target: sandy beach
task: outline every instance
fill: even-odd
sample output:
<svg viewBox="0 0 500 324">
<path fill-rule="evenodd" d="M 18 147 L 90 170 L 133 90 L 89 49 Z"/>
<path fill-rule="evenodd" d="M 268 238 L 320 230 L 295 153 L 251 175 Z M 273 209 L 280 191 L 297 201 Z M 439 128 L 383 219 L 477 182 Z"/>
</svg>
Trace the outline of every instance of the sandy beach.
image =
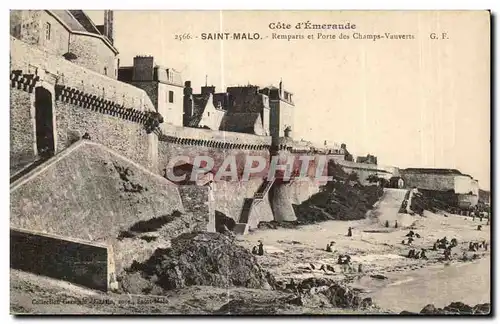
<svg viewBox="0 0 500 324">
<path fill-rule="evenodd" d="M 468 251 L 469 242 L 490 242 L 490 227 L 485 219 L 475 218 L 449 214 L 435 214 L 425 210 L 423 216 L 397 213 L 397 208 L 401 194 L 398 189 L 388 189 L 381 200 L 370 213 L 367 219 L 356 221 L 328 221 L 311 225 L 305 225 L 293 229 L 285 228 L 256 230 L 247 236 L 239 237 L 239 243 L 250 249 L 262 240 L 266 254 L 258 257 L 260 264 L 284 282 L 294 279 L 301 279 L 311 277 L 326 277 L 347 283 L 351 286 L 361 289 L 368 296 L 373 297 L 375 303 L 385 309 L 399 312 L 403 310 L 418 311 L 430 303 L 446 304 L 446 302 L 461 301 L 472 303 L 489 302 L 490 277 L 489 250 L 481 249 L 476 252 Z M 459 245 L 452 250 L 451 261 L 444 261 L 443 249 L 431 250 L 435 241 L 444 237 L 457 239 Z M 417 305 L 401 303 L 401 290 L 412 288 Z M 420 250 L 426 249 L 427 260 L 406 258 L 410 249 Z M 351 255 L 352 269 L 347 269 L 337 264 L 338 255 Z M 415 238 L 411 246 L 402 243 L 411 229 L 421 237 Z M 480 261 L 461 261 L 464 254 L 470 259 L 476 254 Z M 320 270 L 321 265 L 330 265 L 336 272 Z M 334 241 L 333 252 L 326 252 L 326 244 Z M 353 237 L 346 236 L 349 226 L 353 229 Z M 464 280 L 464 269 L 467 269 L 468 280 Z M 384 226 L 387 220 L 390 225 L 389 229 Z M 482 231 L 477 229 L 478 224 L 482 224 Z M 357 272 L 360 264 L 363 272 Z M 393 228 L 397 219 L 398 228 Z M 413 306 L 405 310 L 404 306 Z"/>
<path fill-rule="evenodd" d="M 490 251 L 482 248 L 478 251 L 468 251 L 469 242 L 490 242 L 490 228 L 486 220 L 482 220 L 482 230 L 476 229 L 481 220 L 457 215 L 436 214 L 425 211 L 423 216 L 398 213 L 403 191 L 390 188 L 365 219 L 356 221 L 329 221 L 292 228 L 257 229 L 244 236 L 236 236 L 234 243 L 250 250 L 261 241 L 264 246 L 264 255 L 255 257 L 260 266 L 271 273 L 283 289 L 272 290 L 237 287 L 224 288 L 216 287 L 194 286 L 166 291 L 159 295 L 146 294 L 141 295 L 98 292 L 68 283 L 11 269 L 11 310 L 15 312 L 76 314 L 81 313 L 105 313 L 121 314 L 125 313 L 196 314 L 216 314 L 223 311 L 234 301 L 239 313 L 286 314 L 337 314 L 384 313 L 397 314 L 403 311 L 419 312 L 427 303 L 442 307 L 456 301 L 474 305 L 480 303 L 490 303 Z M 313 295 L 305 293 L 309 299 L 304 303 L 295 304 L 283 301 L 294 294 L 285 287 L 292 279 L 296 282 L 310 278 L 328 279 L 358 292 L 362 298 L 370 297 L 375 305 L 367 309 L 357 309 L 329 306 Z M 458 245 L 452 249 L 451 261 L 443 261 L 443 249 L 431 250 L 435 241 L 444 237 L 458 240 Z M 426 249 L 427 259 L 407 258 L 409 249 Z M 339 254 L 351 256 L 351 267 L 337 264 Z M 406 244 L 410 230 L 419 235 L 410 245 Z M 325 248 L 329 242 L 334 242 L 333 252 L 327 252 Z M 352 227 L 352 237 L 346 235 L 349 227 Z M 464 253 L 470 261 L 461 261 Z M 92 303 L 80 302 L 91 299 Z M 394 227 L 397 219 L 398 227 Z M 387 220 L 390 227 L 385 226 Z"/>
</svg>

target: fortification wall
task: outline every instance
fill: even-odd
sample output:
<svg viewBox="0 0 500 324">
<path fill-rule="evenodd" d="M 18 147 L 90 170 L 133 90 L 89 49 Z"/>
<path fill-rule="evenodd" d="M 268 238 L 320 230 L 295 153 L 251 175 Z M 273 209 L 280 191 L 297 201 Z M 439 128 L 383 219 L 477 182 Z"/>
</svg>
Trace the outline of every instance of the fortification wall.
<svg viewBox="0 0 500 324">
<path fill-rule="evenodd" d="M 176 137 L 180 139 L 186 139 L 203 140 L 209 142 L 211 141 L 222 142 L 230 144 L 235 144 L 251 146 L 259 146 L 259 149 L 268 149 L 271 144 L 271 136 L 258 136 L 249 134 L 233 132 L 217 131 L 206 129 L 185 127 L 181 127 L 173 125 L 166 125 L 163 131 L 164 135 L 170 137 Z"/>
<path fill-rule="evenodd" d="M 176 211 L 184 212 L 183 205 L 177 187 L 168 181 L 97 143 L 82 141 L 64 151 L 18 180 L 11 185 L 10 223 L 12 227 L 25 229 L 93 242 L 101 242 L 114 243 L 121 231 L 125 231 L 138 222 L 162 217 Z"/>
<path fill-rule="evenodd" d="M 455 193 L 460 194 L 467 194 L 471 193 L 474 195 L 478 196 L 479 194 L 479 185 L 477 180 L 475 180 L 468 176 L 455 176 L 454 181 L 454 187 Z"/>
<path fill-rule="evenodd" d="M 11 71 L 16 70 L 20 70 L 24 73 L 34 74 L 38 71 L 43 70 L 55 76 L 58 84 L 77 89 L 89 94 L 118 104 L 126 108 L 131 108 L 142 111 L 155 111 L 155 108 L 148 96 L 143 90 L 129 84 L 122 82 L 116 80 L 68 61 L 61 57 L 54 56 L 47 52 L 38 49 L 13 37 L 10 37 L 10 53 Z"/>
<path fill-rule="evenodd" d="M 57 147 L 59 151 L 66 148 L 87 132 L 91 137 L 92 141 L 95 141 L 113 149 L 131 159 L 150 169 L 154 169 L 155 162 L 151 155 L 150 148 L 150 141 L 157 141 L 156 134 L 147 134 L 144 128 L 141 124 L 112 116 L 98 113 L 66 102 L 56 101 Z"/>
<path fill-rule="evenodd" d="M 178 189 L 183 205 L 185 211 L 195 214 L 195 220 L 196 219 L 205 219 L 204 223 L 194 225 L 194 230 L 214 232 L 215 230 L 215 211 L 213 208 L 212 200 L 210 196 L 210 189 L 205 186 L 199 186 L 189 185 L 187 186 L 179 186 Z"/>
<path fill-rule="evenodd" d="M 478 204 L 479 198 L 479 196 L 477 195 L 463 194 L 459 194 L 457 195 L 458 201 L 458 206 L 461 208 L 467 209 L 473 207 L 474 207 Z"/>
<path fill-rule="evenodd" d="M 382 166 L 374 164 L 364 163 L 360 163 L 343 160 L 336 160 L 336 162 L 342 167 L 345 172 L 349 174 L 353 172 L 357 174 L 360 182 L 365 185 L 369 184 L 368 178 L 373 175 L 383 178 L 388 179 L 398 173 L 397 168 L 389 166 Z"/>
<path fill-rule="evenodd" d="M 56 152 L 63 150 L 81 137 L 84 133 L 89 133 L 93 141 L 97 141 L 147 167 L 157 171 L 156 135 L 147 134 L 145 127 L 148 120 L 146 112 L 155 110 L 151 101 L 144 91 L 135 87 L 81 67 L 58 57 L 49 54 L 11 37 L 11 105 L 10 109 L 11 121 L 11 173 L 36 160 L 35 88 L 41 86 L 52 94 L 53 106 Z"/>
<path fill-rule="evenodd" d="M 235 182 L 223 181 L 215 183 L 214 188 L 214 195 L 215 209 L 223 213 L 237 222 L 239 222 L 245 199 L 252 198 L 261 185 L 262 183 L 262 179 L 251 179 L 246 182 L 233 181 Z M 255 227 L 261 221 L 269 221 L 274 219 L 268 199 L 265 198 L 262 202 L 260 202 L 257 209 L 250 215 L 249 220 L 250 227 Z M 258 219 L 253 216 L 258 215 Z"/>
<path fill-rule="evenodd" d="M 108 261 L 112 259 L 112 255 L 106 246 L 101 246 L 79 241 L 75 241 L 58 237 L 43 235 L 21 230 L 10 229 L 10 245 L 11 249 L 10 254 L 11 258 L 10 263 L 11 268 L 33 273 L 71 282 L 91 288 L 106 291 L 111 290 L 114 274 L 114 269 Z"/>
<path fill-rule="evenodd" d="M 278 183 L 275 183 L 271 188 L 269 192 L 269 198 L 274 218 L 274 220 L 279 221 L 293 221 L 297 220 L 291 201 L 289 197 L 286 189 L 286 185 Z"/>
<path fill-rule="evenodd" d="M 76 63 L 86 68 L 108 76 L 115 79 L 117 78 L 117 62 L 113 52 L 104 41 L 100 38 L 87 35 L 73 34 L 71 37 L 71 41 L 69 47 L 69 51 L 75 54 L 77 58 L 73 61 Z"/>
<path fill-rule="evenodd" d="M 406 172 L 402 174 L 402 177 L 405 182 L 405 186 L 411 188 L 416 187 L 422 189 L 430 190 L 447 191 L 455 189 L 455 179 L 456 175 L 452 174 L 437 174 L 415 173 L 410 173 Z"/>
<path fill-rule="evenodd" d="M 162 175 L 164 170 L 172 159 L 179 156 L 189 157 L 189 163 L 192 164 L 196 156 L 207 156 L 213 158 L 215 163 L 213 171 L 215 174 L 221 166 L 226 158 L 231 155 L 235 156 L 236 161 L 240 176 L 246 160 L 248 156 L 262 156 L 267 162 L 269 158 L 270 137 L 258 136 L 247 134 L 215 131 L 204 129 L 176 127 L 172 125 L 168 125 L 166 134 L 160 136 L 158 144 L 158 165 L 159 171 Z M 255 175 L 262 179 L 262 175 Z"/>
<path fill-rule="evenodd" d="M 31 104 L 31 95 L 27 92 L 15 89 L 10 92 L 10 169 L 11 175 L 24 166 L 34 161 L 36 157 L 34 147 L 35 133 L 30 110 Z"/>
<path fill-rule="evenodd" d="M 287 192 L 287 196 L 289 197 L 291 203 L 299 205 L 300 204 L 311 197 L 313 195 L 319 192 L 321 184 L 318 182 L 311 178 L 306 178 L 299 181 L 293 181 L 288 184 L 284 187 Z"/>
</svg>

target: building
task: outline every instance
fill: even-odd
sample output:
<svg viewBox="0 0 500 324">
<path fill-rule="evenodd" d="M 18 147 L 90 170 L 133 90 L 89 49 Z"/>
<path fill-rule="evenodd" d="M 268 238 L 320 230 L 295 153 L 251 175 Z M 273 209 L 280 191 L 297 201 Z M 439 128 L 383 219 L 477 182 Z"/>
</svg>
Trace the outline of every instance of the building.
<svg viewBox="0 0 500 324">
<path fill-rule="evenodd" d="M 56 56 L 62 57 L 74 63 L 112 78 L 116 79 L 119 62 L 117 57 L 118 51 L 113 44 L 114 38 L 113 33 L 113 11 L 106 10 L 104 16 L 104 25 L 96 26 L 83 10 L 10 10 L 10 35 L 30 45 Z"/>
<path fill-rule="evenodd" d="M 411 188 L 415 188 L 432 191 L 453 193 L 458 200 L 458 208 L 467 209 L 476 206 L 479 198 L 479 185 L 477 180 L 473 179 L 470 175 L 462 174 L 459 170 L 453 169 L 418 168 L 407 168 L 400 171 L 406 187 Z"/>
<path fill-rule="evenodd" d="M 163 116 L 166 123 L 178 126 L 183 126 L 183 117 L 184 89 L 180 73 L 174 69 L 155 64 L 154 56 L 135 56 L 133 62 L 133 66 L 124 67 L 120 67 L 118 73 L 118 80 L 131 84 L 144 90 L 148 95 L 155 106 L 157 111 Z"/>
<path fill-rule="evenodd" d="M 226 121 L 222 128 L 228 130 L 232 129 L 245 128 L 247 129 L 253 125 L 256 126 L 255 134 L 264 135 L 271 135 L 270 129 L 271 117 L 271 112 L 270 101 L 268 95 L 263 93 L 259 86 L 251 85 L 245 86 L 237 86 L 229 87 L 226 89 L 228 97 L 227 107 L 229 121 Z M 237 118 L 243 118 L 242 122 L 246 125 L 236 126 Z"/>
<path fill-rule="evenodd" d="M 373 155 L 369 154 L 368 153 L 366 157 L 362 157 L 358 156 L 356 159 L 356 163 L 360 163 L 375 164 L 376 166 L 377 162 L 377 157 Z"/>
<path fill-rule="evenodd" d="M 293 108 L 292 93 L 282 90 L 282 83 L 279 88 L 271 86 L 264 88 L 253 85 L 227 87 L 226 92 L 216 94 L 214 85 L 201 87 L 201 94 L 194 94 L 190 81 L 186 81 L 184 89 L 184 117 L 183 126 L 205 128 L 217 130 L 246 133 L 265 136 L 272 135 L 275 143 L 281 137 L 291 138 L 293 130 Z"/>
<path fill-rule="evenodd" d="M 225 108 L 227 104 L 227 93 L 215 93 L 215 86 L 207 86 L 201 87 L 201 94 L 193 94 L 193 90 L 191 87 L 191 81 L 185 81 L 183 105 L 184 105 L 183 125 L 188 127 L 203 128 L 214 130 L 219 130 L 223 119 L 226 112 Z"/>
<path fill-rule="evenodd" d="M 288 132 L 293 132 L 294 126 L 294 111 L 295 105 L 293 101 L 293 94 L 285 89 L 281 80 L 278 88 L 271 86 L 265 88 L 261 90 L 261 93 L 265 94 L 269 97 L 270 117 L 270 135 L 275 139 L 285 136 L 285 129 Z"/>
</svg>

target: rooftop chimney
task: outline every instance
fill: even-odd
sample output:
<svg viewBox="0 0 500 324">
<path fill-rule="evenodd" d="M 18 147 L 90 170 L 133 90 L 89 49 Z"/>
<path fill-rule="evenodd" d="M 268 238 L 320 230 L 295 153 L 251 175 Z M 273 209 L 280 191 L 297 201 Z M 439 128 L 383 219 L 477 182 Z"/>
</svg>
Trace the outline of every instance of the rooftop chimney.
<svg viewBox="0 0 500 324">
<path fill-rule="evenodd" d="M 202 86 L 201 89 L 201 94 L 214 94 L 215 92 L 215 86 Z"/>
</svg>

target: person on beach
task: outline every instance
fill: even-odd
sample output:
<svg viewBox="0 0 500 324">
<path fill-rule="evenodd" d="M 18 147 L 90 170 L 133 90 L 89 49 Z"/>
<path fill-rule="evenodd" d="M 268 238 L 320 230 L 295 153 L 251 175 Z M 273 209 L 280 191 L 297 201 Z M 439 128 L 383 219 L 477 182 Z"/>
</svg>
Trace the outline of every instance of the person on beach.
<svg viewBox="0 0 500 324">
<path fill-rule="evenodd" d="M 475 213 L 473 212 L 472 211 L 473 221 L 475 221 Z"/>
<path fill-rule="evenodd" d="M 420 255 L 421 258 L 424 259 L 428 259 L 425 253 L 426 251 L 426 250 L 422 248 Z"/>
<path fill-rule="evenodd" d="M 347 236 L 350 237 L 352 237 L 352 228 L 350 227 L 349 226 Z"/>
<path fill-rule="evenodd" d="M 409 237 L 408 241 L 408 245 L 411 245 L 413 241 L 413 237 Z"/>
<path fill-rule="evenodd" d="M 448 261 L 451 260 L 451 250 L 447 248 L 447 249 L 444 250 L 444 259 Z"/>
<path fill-rule="evenodd" d="M 389 222 L 390 221 L 386 220 L 385 225 L 386 228 L 390 227 L 389 226 Z"/>
<path fill-rule="evenodd" d="M 326 247 L 326 251 L 328 252 L 332 252 L 330 243 L 328 243 Z"/>
<path fill-rule="evenodd" d="M 488 243 L 485 242 L 484 247 L 485 251 L 489 250 L 488 249 Z"/>
<path fill-rule="evenodd" d="M 396 219 L 395 224 L 395 228 L 398 228 L 398 222 Z"/>
<path fill-rule="evenodd" d="M 432 250 L 436 251 L 437 249 L 437 243 L 434 243 Z"/>
<path fill-rule="evenodd" d="M 262 241 L 259 241 L 258 250 L 258 255 L 262 256 L 264 253 L 263 245 Z"/>
<path fill-rule="evenodd" d="M 358 272 L 361 273 L 362 273 L 362 264 L 359 264 L 358 267 Z"/>
<path fill-rule="evenodd" d="M 482 225 L 478 225 L 477 228 L 478 231 L 481 231 L 482 227 Z"/>
<path fill-rule="evenodd" d="M 481 223 L 482 222 L 483 216 L 481 212 L 479 215 L 479 219 Z"/>
<path fill-rule="evenodd" d="M 415 250 L 413 249 L 411 249 L 408 253 L 407 257 L 409 258 L 413 258 L 415 254 Z"/>
<path fill-rule="evenodd" d="M 450 243 L 451 246 L 454 247 L 458 245 L 456 238 L 453 238 Z"/>
<path fill-rule="evenodd" d="M 286 289 L 290 289 L 292 292 L 296 292 L 297 290 L 297 286 L 292 277 L 289 284 L 286 284 Z"/>
<path fill-rule="evenodd" d="M 258 247 L 256 246 L 254 246 L 252 250 L 252 254 L 257 255 L 258 253 Z"/>
<path fill-rule="evenodd" d="M 470 242 L 469 245 L 469 251 L 475 251 L 475 248 L 473 242 Z"/>
</svg>

